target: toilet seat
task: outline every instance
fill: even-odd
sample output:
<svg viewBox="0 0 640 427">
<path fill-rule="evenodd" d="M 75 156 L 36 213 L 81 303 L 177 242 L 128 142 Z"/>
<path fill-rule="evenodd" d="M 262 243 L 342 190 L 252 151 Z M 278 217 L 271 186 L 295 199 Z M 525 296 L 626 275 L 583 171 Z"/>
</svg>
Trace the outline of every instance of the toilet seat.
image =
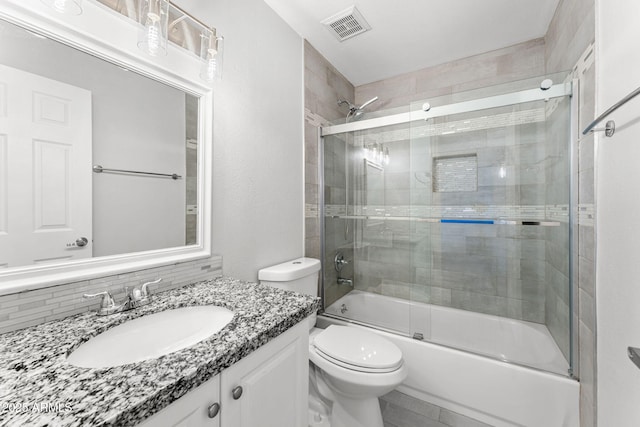
<svg viewBox="0 0 640 427">
<path fill-rule="evenodd" d="M 373 373 L 389 373 L 397 370 L 403 365 L 402 353 L 396 345 L 370 332 L 346 326 L 331 325 L 314 337 L 313 346 L 317 354 L 328 361 L 344 368 L 360 372 Z"/>
<path fill-rule="evenodd" d="M 316 347 L 315 349 L 317 354 L 324 359 L 334 364 L 350 370 L 366 373 L 387 373 L 392 372 L 398 369 L 401 364 L 395 367 L 389 368 L 368 368 L 350 364 L 343 362 L 328 355 L 320 350 Z"/>
</svg>

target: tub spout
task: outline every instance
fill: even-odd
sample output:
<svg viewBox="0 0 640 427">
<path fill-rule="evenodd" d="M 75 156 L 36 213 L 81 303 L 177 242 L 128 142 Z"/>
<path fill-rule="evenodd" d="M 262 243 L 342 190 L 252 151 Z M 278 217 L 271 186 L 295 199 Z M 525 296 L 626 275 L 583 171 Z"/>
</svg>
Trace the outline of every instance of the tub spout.
<svg viewBox="0 0 640 427">
<path fill-rule="evenodd" d="M 340 285 L 348 285 L 352 287 L 353 287 L 353 280 L 349 279 L 339 278 L 337 280 L 337 284 Z"/>
</svg>

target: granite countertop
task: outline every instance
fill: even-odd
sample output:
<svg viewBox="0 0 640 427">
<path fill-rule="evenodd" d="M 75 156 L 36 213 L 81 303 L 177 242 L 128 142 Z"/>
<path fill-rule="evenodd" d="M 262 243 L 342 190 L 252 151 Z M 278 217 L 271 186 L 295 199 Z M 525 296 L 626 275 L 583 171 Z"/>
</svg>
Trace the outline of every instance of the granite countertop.
<svg viewBox="0 0 640 427">
<path fill-rule="evenodd" d="M 160 410 L 313 313 L 319 308 L 319 299 L 262 285 L 227 278 L 219 278 L 156 294 L 151 304 L 137 309 L 109 316 L 97 316 L 94 311 L 0 335 L 0 426 L 93 426 L 134 425 Z M 77 368 L 65 362 L 68 354 L 88 339 L 118 324 L 144 315 L 180 307 L 212 304 L 226 307 L 235 313 L 231 322 L 212 337 L 195 345 L 158 358 L 121 366 L 101 369 Z"/>
</svg>

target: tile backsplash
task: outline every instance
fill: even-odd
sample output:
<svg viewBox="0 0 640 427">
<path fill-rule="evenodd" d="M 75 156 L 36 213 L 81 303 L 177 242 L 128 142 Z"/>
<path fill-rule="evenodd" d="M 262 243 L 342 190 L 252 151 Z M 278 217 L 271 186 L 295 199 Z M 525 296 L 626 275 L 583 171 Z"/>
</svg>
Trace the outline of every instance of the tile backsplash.
<svg viewBox="0 0 640 427">
<path fill-rule="evenodd" d="M 107 290 L 111 292 L 117 302 L 125 298 L 125 287 L 139 286 L 143 283 L 160 278 L 164 279 L 159 284 L 149 287 L 152 293 L 180 287 L 198 281 L 222 276 L 222 256 L 213 256 L 205 259 L 185 262 L 159 267 L 140 270 L 109 276 L 105 276 L 10 294 L 0 296 L 0 334 L 53 320 L 63 318 L 94 309 L 99 308 L 100 299 L 83 299 L 82 294 L 87 293 L 95 293 Z"/>
</svg>

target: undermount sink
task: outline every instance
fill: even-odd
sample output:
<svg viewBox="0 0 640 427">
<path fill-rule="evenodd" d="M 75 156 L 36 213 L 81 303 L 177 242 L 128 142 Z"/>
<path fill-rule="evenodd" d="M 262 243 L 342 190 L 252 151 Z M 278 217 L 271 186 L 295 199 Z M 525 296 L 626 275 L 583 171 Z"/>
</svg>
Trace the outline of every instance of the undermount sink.
<svg viewBox="0 0 640 427">
<path fill-rule="evenodd" d="M 169 310 L 133 319 L 110 329 L 92 338 L 81 345 L 68 356 L 67 362 L 73 366 L 88 368 L 102 368 L 113 367 L 159 357 L 188 347 L 210 337 L 226 326 L 232 320 L 233 312 L 223 307 L 215 306 L 193 306 Z"/>
</svg>

